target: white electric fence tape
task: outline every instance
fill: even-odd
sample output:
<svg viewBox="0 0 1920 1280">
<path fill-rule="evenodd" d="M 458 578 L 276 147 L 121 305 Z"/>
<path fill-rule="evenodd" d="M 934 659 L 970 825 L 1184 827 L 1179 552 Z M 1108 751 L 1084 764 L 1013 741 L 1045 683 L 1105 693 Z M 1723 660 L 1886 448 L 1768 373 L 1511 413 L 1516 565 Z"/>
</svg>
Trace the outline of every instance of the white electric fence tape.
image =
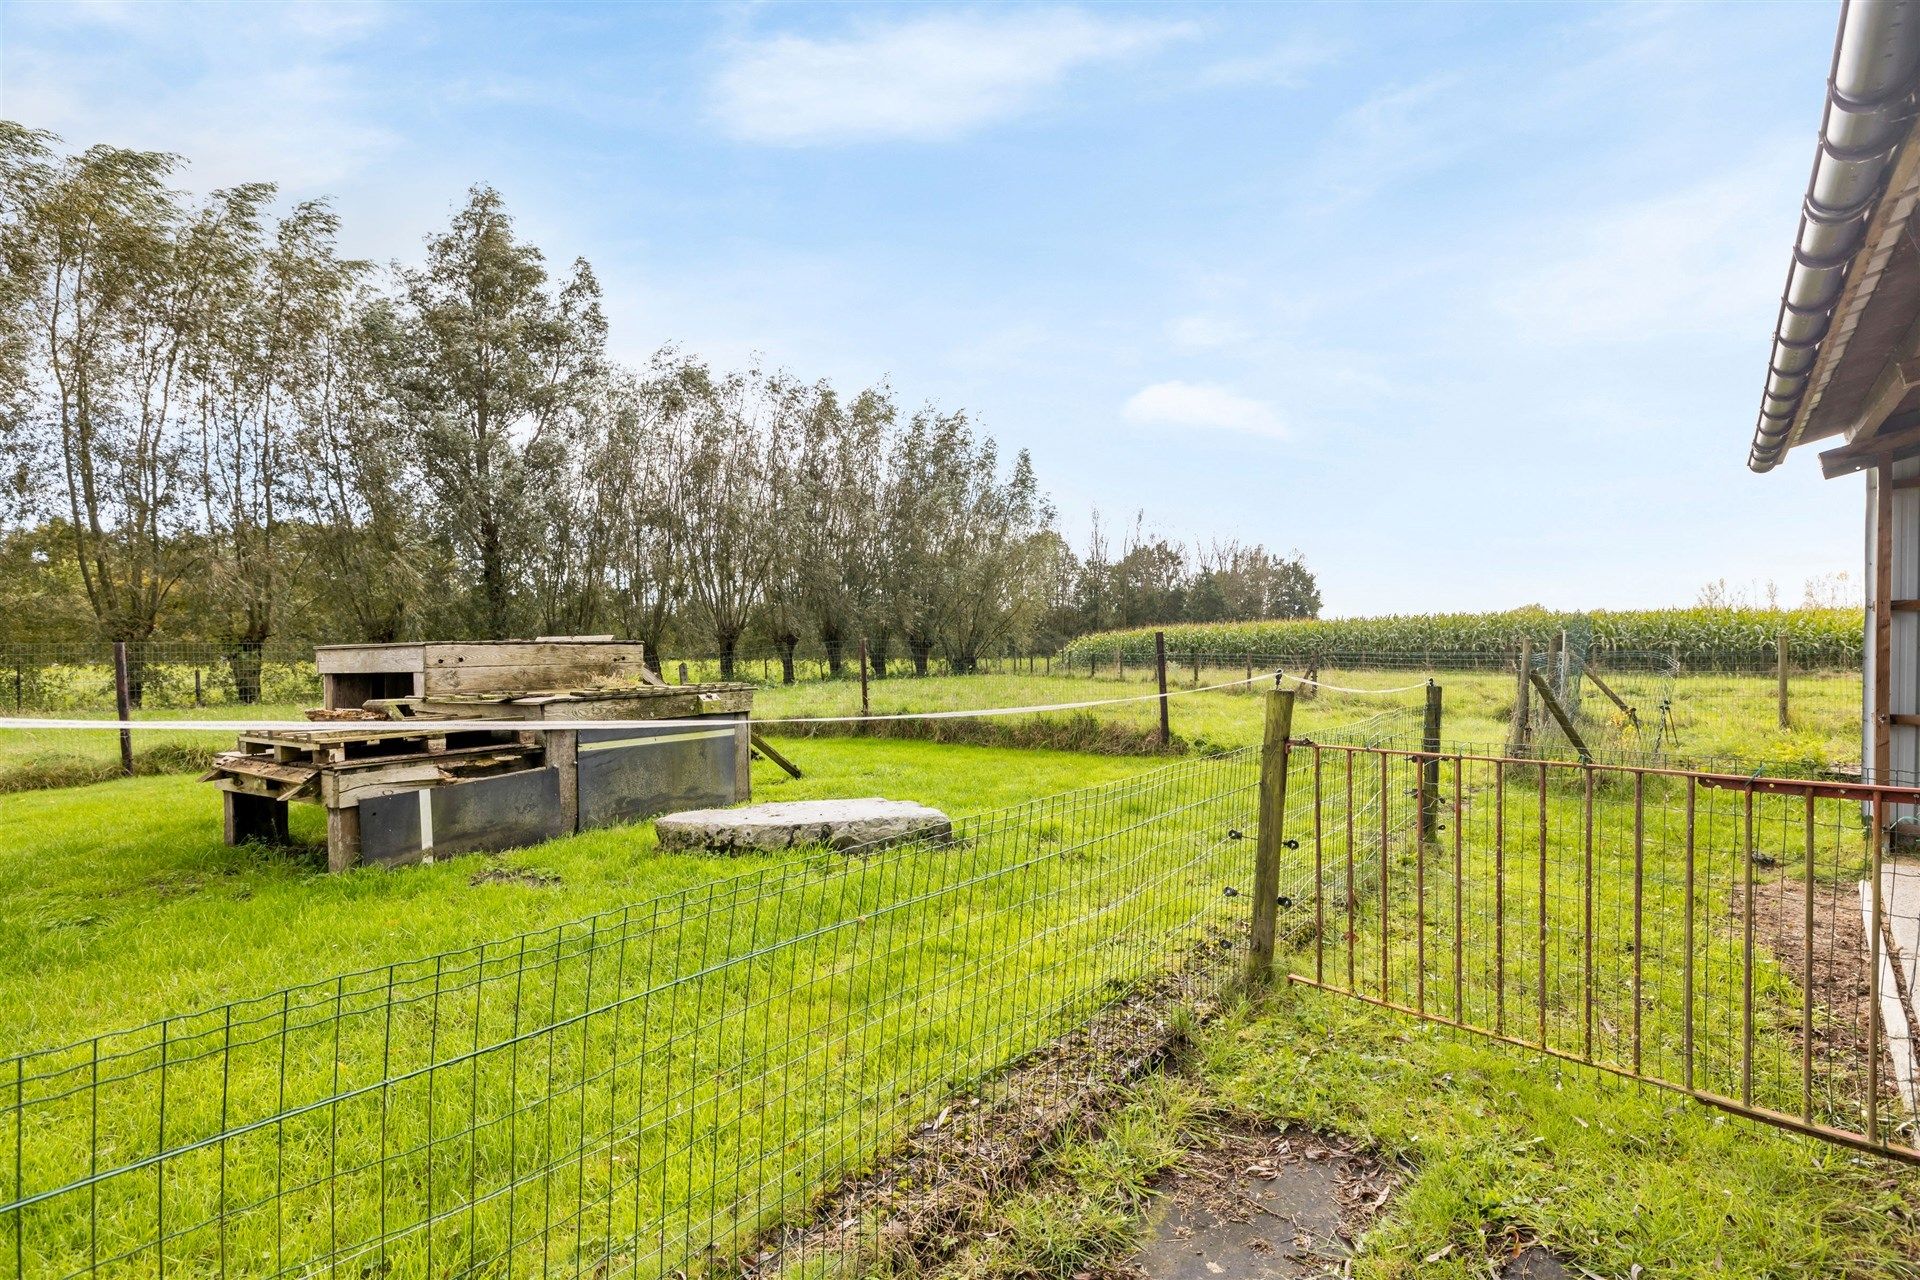
<svg viewBox="0 0 1920 1280">
<path fill-rule="evenodd" d="M 445 732 L 484 730 L 505 731 L 568 731 L 713 726 L 714 716 L 688 718 L 576 720 L 527 720 L 505 717 L 466 720 L 431 718 L 376 720 L 137 720 L 61 719 L 26 717 L 0 717 L 0 730 L 120 730 L 209 731 L 246 733 L 417 729 Z M 898 721 L 987 718 L 1078 710 L 1132 703 L 1158 701 L 1163 695 L 1155 693 L 1063 703 L 1007 707 L 861 715 L 771 718 L 751 717 L 752 726 L 841 724 Z M 1428 681 L 1384 689 L 1348 687 L 1300 677 L 1281 676 L 1298 686 L 1311 685 L 1321 690 L 1358 695 L 1387 696 L 1426 688 Z M 1168 691 L 1165 697 L 1171 698 L 1241 687 L 1273 679 L 1276 672 L 1211 685 Z"/>
</svg>

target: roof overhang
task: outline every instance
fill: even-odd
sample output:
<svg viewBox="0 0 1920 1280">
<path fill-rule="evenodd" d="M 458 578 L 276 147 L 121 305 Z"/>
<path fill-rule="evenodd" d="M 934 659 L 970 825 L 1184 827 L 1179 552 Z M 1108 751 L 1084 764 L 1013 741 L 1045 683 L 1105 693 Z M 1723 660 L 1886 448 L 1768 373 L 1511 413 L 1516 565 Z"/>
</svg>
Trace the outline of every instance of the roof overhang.
<svg viewBox="0 0 1920 1280">
<path fill-rule="evenodd" d="M 1851 0 L 1843 5 L 1823 123 L 1777 323 L 1767 381 L 1749 463 L 1755 471 L 1771 470 L 1793 446 L 1843 436 L 1847 459 L 1885 452 L 1868 444 L 1890 433 L 1903 434 L 1907 416 L 1920 409 L 1920 249 L 1913 224 L 1920 205 L 1920 122 L 1913 107 L 1920 76 L 1920 0 Z"/>
</svg>

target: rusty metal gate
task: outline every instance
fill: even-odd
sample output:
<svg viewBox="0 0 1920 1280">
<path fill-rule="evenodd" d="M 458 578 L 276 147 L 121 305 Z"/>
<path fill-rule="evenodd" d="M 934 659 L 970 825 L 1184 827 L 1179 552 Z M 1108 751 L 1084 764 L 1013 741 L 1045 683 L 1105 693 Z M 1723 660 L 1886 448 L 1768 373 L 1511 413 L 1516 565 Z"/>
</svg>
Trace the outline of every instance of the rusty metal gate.
<svg viewBox="0 0 1920 1280">
<path fill-rule="evenodd" d="M 1326 745 L 1296 739 L 1281 752 L 1283 846 L 1291 866 L 1278 901 L 1281 932 L 1301 942 L 1291 980 L 1679 1091 L 1712 1105 L 1882 1155 L 1920 1161 L 1920 1128 L 1916 1127 L 1915 983 L 1920 960 L 1920 859 L 1886 815 L 1920 799 L 1916 788 L 1366 746 Z"/>
</svg>

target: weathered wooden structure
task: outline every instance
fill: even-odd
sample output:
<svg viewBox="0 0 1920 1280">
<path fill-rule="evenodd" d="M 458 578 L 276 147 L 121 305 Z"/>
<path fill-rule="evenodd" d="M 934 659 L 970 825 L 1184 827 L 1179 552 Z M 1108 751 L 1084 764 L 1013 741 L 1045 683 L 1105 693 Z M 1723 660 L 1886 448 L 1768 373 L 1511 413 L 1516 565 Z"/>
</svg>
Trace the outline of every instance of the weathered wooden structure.
<svg viewBox="0 0 1920 1280">
<path fill-rule="evenodd" d="M 737 803 L 750 798 L 749 748 L 752 687 L 744 682 L 666 686 L 647 670 L 641 645 L 565 639 L 517 642 L 328 646 L 316 651 L 326 696 L 311 728 L 241 734 L 235 750 L 218 756 L 206 777 L 224 792 L 227 842 L 286 841 L 289 804 L 315 802 L 326 809 L 329 866 L 336 871 L 363 862 L 392 865 L 517 846 L 678 809 Z"/>
</svg>

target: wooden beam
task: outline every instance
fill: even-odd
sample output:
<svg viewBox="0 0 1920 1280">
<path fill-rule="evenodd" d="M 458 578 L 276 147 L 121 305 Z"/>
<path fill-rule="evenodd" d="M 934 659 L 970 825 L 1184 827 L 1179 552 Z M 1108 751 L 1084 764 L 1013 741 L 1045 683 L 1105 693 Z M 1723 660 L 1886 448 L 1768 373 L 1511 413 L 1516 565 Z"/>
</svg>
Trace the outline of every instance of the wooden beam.
<svg viewBox="0 0 1920 1280">
<path fill-rule="evenodd" d="M 1823 474 L 1828 480 L 1874 468 L 1920 451 L 1920 414 L 1904 413 L 1889 421 L 1881 433 L 1856 444 L 1846 445 L 1819 453 Z"/>
<path fill-rule="evenodd" d="M 1913 599 L 1898 598 L 1887 601 L 1891 612 L 1920 612 L 1920 599 Z"/>
<path fill-rule="evenodd" d="M 1531 672 L 1530 678 L 1549 713 L 1575 747 L 1582 764 L 1592 764 L 1592 754 L 1574 727 L 1572 722 L 1546 682 L 1538 672 Z"/>
<path fill-rule="evenodd" d="M 757 730 L 750 733 L 750 740 L 752 747 L 794 779 L 803 778 L 802 772 L 777 750 L 771 747 L 763 736 Z"/>
</svg>

